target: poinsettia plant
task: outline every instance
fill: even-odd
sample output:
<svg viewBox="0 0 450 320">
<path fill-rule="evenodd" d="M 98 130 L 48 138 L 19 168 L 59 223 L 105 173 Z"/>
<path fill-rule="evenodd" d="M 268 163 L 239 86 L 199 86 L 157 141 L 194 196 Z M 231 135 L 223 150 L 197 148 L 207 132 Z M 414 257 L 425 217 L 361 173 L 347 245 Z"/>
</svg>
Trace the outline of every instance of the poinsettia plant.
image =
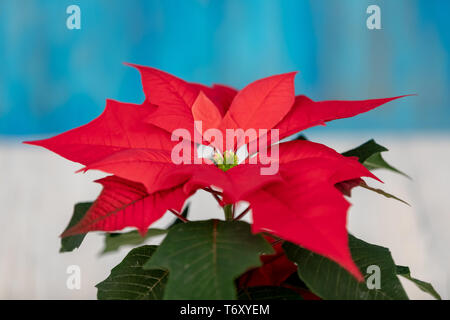
<svg viewBox="0 0 450 320">
<path fill-rule="evenodd" d="M 350 195 L 353 188 L 362 187 L 394 199 L 402 200 L 370 185 L 370 180 L 380 180 L 370 171 L 382 168 L 402 173 L 383 160 L 381 153 L 388 150 L 373 140 L 342 154 L 324 145 L 309 141 L 299 132 L 335 119 L 351 117 L 402 97 L 357 101 L 314 101 L 303 95 L 295 95 L 294 81 L 295 73 L 281 74 L 258 80 L 239 90 L 223 85 L 207 86 L 188 82 L 154 68 L 132 65 L 140 71 L 146 100 L 140 105 L 107 100 L 105 111 L 90 123 L 48 139 L 26 143 L 44 147 L 67 159 L 84 165 L 82 171 L 99 170 L 110 175 L 96 181 L 104 187 L 96 201 L 76 204 L 71 221 L 62 235 L 62 253 L 79 247 L 87 232 L 105 231 L 105 252 L 114 251 L 124 245 L 136 246 L 111 273 L 109 277 L 97 285 L 99 299 L 402 299 L 408 298 L 397 276 L 404 276 L 435 297 L 439 296 L 429 283 L 412 278 L 408 268 L 395 264 L 388 249 L 365 242 L 349 234 L 346 226 Z M 209 192 L 223 211 L 223 219 L 215 219 L 212 214 L 201 221 L 190 221 L 188 199 L 199 191 Z M 176 221 L 163 230 L 151 227 L 166 214 L 175 215 Z M 143 244 L 148 238 L 164 235 L 159 246 Z M 379 272 L 378 276 L 370 270 L 375 267 Z M 128 227 L 138 231 L 122 231 Z"/>
</svg>

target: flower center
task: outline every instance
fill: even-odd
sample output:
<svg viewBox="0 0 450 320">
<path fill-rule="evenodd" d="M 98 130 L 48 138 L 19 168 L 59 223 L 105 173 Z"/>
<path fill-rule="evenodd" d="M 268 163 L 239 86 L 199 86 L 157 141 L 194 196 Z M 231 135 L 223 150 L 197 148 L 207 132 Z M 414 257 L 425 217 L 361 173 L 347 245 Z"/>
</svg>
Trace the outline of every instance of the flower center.
<svg viewBox="0 0 450 320">
<path fill-rule="evenodd" d="M 232 151 L 225 151 L 223 155 L 219 152 L 215 152 L 215 153 L 212 160 L 220 170 L 226 171 L 236 166 L 237 165 L 239 160 L 237 155 Z"/>
</svg>

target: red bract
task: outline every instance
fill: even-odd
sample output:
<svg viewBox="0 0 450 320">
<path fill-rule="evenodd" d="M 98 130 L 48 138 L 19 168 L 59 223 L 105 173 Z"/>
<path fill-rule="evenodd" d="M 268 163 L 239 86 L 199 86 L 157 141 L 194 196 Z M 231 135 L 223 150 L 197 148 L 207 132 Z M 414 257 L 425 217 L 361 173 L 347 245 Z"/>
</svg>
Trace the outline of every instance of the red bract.
<svg viewBox="0 0 450 320">
<path fill-rule="evenodd" d="M 294 73 L 281 74 L 259 80 L 238 91 L 222 85 L 207 86 L 190 83 L 153 68 L 134 66 L 141 72 L 143 87 L 146 98 L 144 104 L 136 105 L 108 100 L 104 113 L 88 124 L 46 140 L 28 142 L 53 151 L 68 159 L 85 165 L 84 170 L 95 169 L 115 175 L 99 181 L 104 188 L 98 199 L 79 224 L 66 231 L 63 236 L 97 230 L 112 231 L 131 226 L 143 233 L 169 209 L 179 211 L 186 199 L 199 189 L 206 189 L 222 197 L 221 205 L 247 201 L 250 205 L 253 219 L 252 232 L 266 232 L 297 244 L 335 261 L 361 281 L 363 277 L 350 256 L 346 226 L 348 203 L 335 185 L 348 181 L 357 181 L 362 177 L 376 178 L 355 159 L 345 157 L 323 145 L 306 141 L 293 141 L 279 144 L 279 158 L 253 164 L 249 158 L 243 163 L 222 170 L 218 163 L 198 161 L 197 153 L 183 154 L 183 163 L 174 163 L 172 153 L 179 145 L 179 135 L 171 136 L 174 130 L 184 129 L 191 135 L 183 143 L 193 146 L 197 141 L 190 138 L 200 134 L 202 143 L 211 144 L 219 154 L 226 150 L 233 152 L 252 140 L 242 134 L 234 140 L 231 149 L 221 141 L 214 140 L 196 127 L 194 121 L 200 121 L 204 129 L 217 129 L 221 132 L 231 129 L 279 130 L 278 138 L 259 135 L 256 140 L 269 139 L 271 144 L 299 131 L 334 119 L 350 117 L 377 107 L 396 98 L 356 101 L 327 101 L 315 102 L 304 96 L 294 96 Z M 274 164 L 280 168 L 274 175 L 261 175 L 261 169 Z M 249 155 L 259 150 L 249 149 Z"/>
<path fill-rule="evenodd" d="M 288 259 L 282 248 L 282 242 L 269 237 L 265 238 L 271 242 L 276 254 L 268 255 L 262 255 L 261 258 L 262 266 L 248 271 L 238 279 L 238 284 L 239 288 L 244 288 L 258 286 L 280 286 L 290 276 L 297 271 L 297 266 Z"/>
<path fill-rule="evenodd" d="M 160 219 L 169 208 L 180 211 L 188 195 L 184 193 L 181 187 L 174 188 L 148 194 L 145 188 L 142 184 L 130 181 L 114 176 L 109 176 L 96 181 L 104 186 L 102 192 L 83 218 L 79 223 L 62 234 L 62 237 L 64 237 L 96 230 L 111 231 L 120 230 L 126 227 L 136 227 L 143 236 L 146 233 L 148 226 Z"/>
<path fill-rule="evenodd" d="M 277 240 L 270 237 L 266 237 L 267 241 L 271 242 L 276 254 L 268 255 L 262 255 L 260 258 L 262 263 L 262 267 L 255 268 L 248 271 L 239 277 L 237 284 L 239 289 L 244 290 L 250 287 L 266 286 L 283 287 L 288 288 L 298 293 L 304 300 L 320 300 L 320 298 L 308 290 L 291 284 L 286 281 L 292 275 L 297 272 L 297 266 L 291 261 L 287 257 L 282 247 L 283 241 Z"/>
</svg>

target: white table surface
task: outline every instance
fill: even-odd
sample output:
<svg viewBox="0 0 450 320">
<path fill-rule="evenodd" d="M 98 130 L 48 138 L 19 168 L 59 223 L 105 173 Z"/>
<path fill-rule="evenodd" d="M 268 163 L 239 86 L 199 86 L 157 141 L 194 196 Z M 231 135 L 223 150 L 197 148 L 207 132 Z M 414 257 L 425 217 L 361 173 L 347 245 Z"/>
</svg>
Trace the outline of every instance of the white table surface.
<svg viewBox="0 0 450 320">
<path fill-rule="evenodd" d="M 0 139 L 0 299 L 96 299 L 96 290 L 94 285 L 107 277 L 111 268 L 121 261 L 130 248 L 125 248 L 116 253 L 99 257 L 103 244 L 102 236 L 94 233 L 87 236 L 80 249 L 70 253 L 59 254 L 60 243 L 58 236 L 68 223 L 74 203 L 93 200 L 101 189 L 91 181 L 103 176 L 97 172 L 82 174 L 74 173 L 80 166 L 40 148 L 19 144 L 8 139 Z M 450 169 L 450 135 L 441 133 L 398 134 L 394 135 L 364 132 L 358 133 L 327 133 L 325 128 L 320 135 L 311 135 L 315 141 L 323 142 L 339 151 L 344 151 L 374 137 L 381 144 L 393 150 L 384 154 L 385 159 L 412 176 L 413 180 L 385 171 L 378 171 L 377 175 L 385 182 L 384 189 L 408 201 L 412 208 L 363 189 L 354 191 L 349 218 L 349 228 L 356 236 L 373 243 L 389 247 L 397 264 L 410 266 L 413 276 L 432 283 L 445 299 L 450 298 L 450 211 L 449 201 Z M 221 214 L 214 201 L 206 194 L 201 192 L 192 198 L 191 219 L 202 219 L 212 211 L 218 218 Z M 81 290 L 69 290 L 66 286 L 67 275 L 66 270 L 69 265 L 78 265 L 81 269 Z M 406 280 L 402 280 L 411 298 L 428 299 L 428 295 L 417 289 Z M 172 219 L 168 213 L 161 225 Z M 381 184 L 371 182 L 375 187 Z"/>
</svg>

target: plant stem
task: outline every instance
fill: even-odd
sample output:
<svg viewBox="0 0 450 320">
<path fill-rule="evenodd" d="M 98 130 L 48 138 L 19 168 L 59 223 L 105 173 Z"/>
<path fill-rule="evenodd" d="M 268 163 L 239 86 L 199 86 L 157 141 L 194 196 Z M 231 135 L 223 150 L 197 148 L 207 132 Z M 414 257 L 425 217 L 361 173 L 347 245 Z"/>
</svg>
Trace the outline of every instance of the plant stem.
<svg viewBox="0 0 450 320">
<path fill-rule="evenodd" d="M 223 207 L 225 216 L 225 220 L 229 221 L 233 220 L 233 205 L 229 204 L 230 205 L 226 205 Z"/>
</svg>

